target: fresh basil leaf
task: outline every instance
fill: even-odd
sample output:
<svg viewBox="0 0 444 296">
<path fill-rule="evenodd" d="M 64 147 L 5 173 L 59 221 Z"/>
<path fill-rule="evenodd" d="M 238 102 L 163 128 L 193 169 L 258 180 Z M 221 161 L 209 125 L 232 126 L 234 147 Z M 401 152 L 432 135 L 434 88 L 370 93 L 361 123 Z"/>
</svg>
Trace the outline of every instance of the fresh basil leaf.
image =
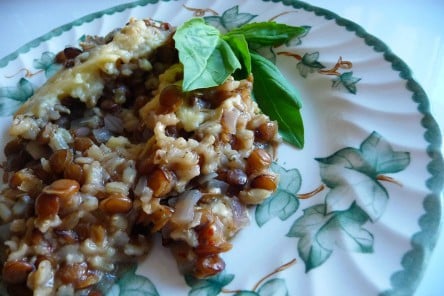
<svg viewBox="0 0 444 296">
<path fill-rule="evenodd" d="M 307 29 L 301 26 L 299 27 L 291 26 L 274 22 L 258 22 L 254 23 L 250 23 L 234 29 L 227 33 L 228 36 L 242 34 L 245 38 L 249 44 L 264 46 L 276 46 L 281 45 L 287 42 L 293 38 L 297 36 L 305 33 Z"/>
<path fill-rule="evenodd" d="M 183 90 L 191 90 L 195 81 L 201 80 L 204 85 L 209 84 L 211 85 L 217 82 L 211 81 L 211 77 L 207 77 L 207 72 L 208 60 L 213 53 L 218 44 L 220 37 L 219 31 L 215 28 L 206 24 L 202 18 L 193 18 L 178 27 L 173 37 L 175 41 L 175 45 L 179 53 L 179 59 L 184 67 L 184 73 Z"/>
<path fill-rule="evenodd" d="M 246 79 L 251 72 L 251 58 L 250 53 L 247 42 L 244 35 L 238 34 L 236 35 L 224 36 L 224 40 L 228 42 L 232 49 L 234 53 L 240 62 L 241 64 L 241 68 L 234 72 L 233 76 L 237 80 Z"/>
<path fill-rule="evenodd" d="M 183 91 L 189 91 L 200 88 L 206 88 L 222 84 L 235 70 L 241 68 L 241 64 L 228 43 L 221 38 L 219 31 L 215 28 L 206 24 L 202 18 L 193 18 L 186 22 L 177 29 L 174 37 L 176 49 L 179 51 L 179 59 L 184 67 Z"/>
<path fill-rule="evenodd" d="M 217 45 L 215 49 L 208 59 L 207 63 L 207 67 L 200 77 L 191 84 L 190 90 L 200 88 L 205 88 L 222 84 L 235 70 L 241 68 L 241 64 L 230 46 L 225 40 L 219 39 Z"/>
<path fill-rule="evenodd" d="M 288 82 L 279 70 L 274 64 L 265 58 L 255 53 L 251 53 L 252 71 L 254 76 L 253 89 L 253 94 L 255 99 L 262 111 L 268 115 L 272 120 L 276 120 L 279 125 L 279 130 L 284 140 L 300 149 L 304 146 L 304 128 L 302 118 L 300 112 L 301 104 L 299 98 L 299 94 L 295 88 Z"/>
<path fill-rule="evenodd" d="M 255 45 L 272 46 L 283 44 L 294 37 L 305 33 L 306 27 L 294 27 L 272 22 L 246 24 L 222 36 L 216 28 L 206 24 L 202 18 L 193 18 L 178 28 L 174 36 L 175 45 L 179 53 L 179 59 L 184 67 L 183 91 L 188 91 L 200 88 L 206 88 L 221 85 L 231 74 L 237 79 L 246 78 L 250 73 L 254 73 L 253 95 L 260 108 L 274 120 L 278 121 L 280 128 L 280 132 L 285 141 L 300 148 L 304 146 L 304 129 L 300 111 L 301 104 L 299 100 L 299 94 L 280 72 L 278 68 L 271 62 L 258 54 L 250 52 L 250 47 Z"/>
</svg>

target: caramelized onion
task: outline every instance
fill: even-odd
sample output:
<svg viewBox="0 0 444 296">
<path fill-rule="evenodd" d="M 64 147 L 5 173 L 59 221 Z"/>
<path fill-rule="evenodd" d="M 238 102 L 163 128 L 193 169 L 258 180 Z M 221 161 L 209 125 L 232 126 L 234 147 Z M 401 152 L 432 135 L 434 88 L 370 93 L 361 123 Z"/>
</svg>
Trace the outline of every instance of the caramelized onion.
<svg viewBox="0 0 444 296">
<path fill-rule="evenodd" d="M 192 221 L 194 217 L 194 208 L 195 206 L 202 196 L 201 192 L 197 190 L 189 190 L 191 191 L 186 191 L 178 196 L 175 206 L 175 211 L 171 219 L 175 223 L 180 224 L 184 224 L 188 223 Z"/>
</svg>

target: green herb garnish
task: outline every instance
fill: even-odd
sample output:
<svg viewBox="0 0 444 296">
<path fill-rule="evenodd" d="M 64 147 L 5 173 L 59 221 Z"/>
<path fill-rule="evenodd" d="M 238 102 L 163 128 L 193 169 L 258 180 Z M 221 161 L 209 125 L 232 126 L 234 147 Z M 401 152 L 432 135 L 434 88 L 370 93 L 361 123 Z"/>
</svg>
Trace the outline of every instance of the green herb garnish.
<svg viewBox="0 0 444 296">
<path fill-rule="evenodd" d="M 295 88 L 288 82 L 278 69 L 272 62 L 258 54 L 251 53 L 252 71 L 254 73 L 253 92 L 255 100 L 263 111 L 271 118 L 278 121 L 279 127 L 279 131 L 284 139 L 288 142 L 298 147 L 302 148 L 304 144 L 304 128 L 302 119 L 300 112 L 301 104 L 299 100 L 299 95 Z"/>
<path fill-rule="evenodd" d="M 247 41 L 250 45 L 272 46 L 276 46 L 281 45 L 287 42 L 293 38 L 301 35 L 306 32 L 306 27 L 299 27 L 289 26 L 285 24 L 281 24 L 274 22 L 257 22 L 255 23 L 249 23 L 234 29 L 225 34 L 227 36 L 240 34 L 244 36 Z"/>
<path fill-rule="evenodd" d="M 175 45 L 179 53 L 179 58 L 184 67 L 183 91 L 190 91 L 194 89 L 216 86 L 221 84 L 237 69 L 241 67 L 239 60 L 225 40 L 221 38 L 220 33 L 217 29 L 206 24 L 204 20 L 200 18 L 193 18 L 186 22 L 178 28 L 174 36 Z"/>
<path fill-rule="evenodd" d="M 276 66 L 270 61 L 251 50 L 265 46 L 279 46 L 289 41 L 293 38 L 304 34 L 308 30 L 304 27 L 295 27 L 273 22 L 265 22 L 246 24 L 232 30 L 225 34 L 220 33 L 216 28 L 205 23 L 203 18 L 193 18 L 178 27 L 174 35 L 175 45 L 179 53 L 179 59 L 184 67 L 183 91 L 190 91 L 195 89 L 212 87 L 222 84 L 231 74 L 237 79 L 243 79 L 252 73 L 254 78 L 253 89 L 253 95 L 260 108 L 273 120 L 277 121 L 279 125 L 279 130 L 284 140 L 301 149 L 304 144 L 304 129 L 300 111 L 301 105 L 298 92 L 285 78 Z"/>
</svg>

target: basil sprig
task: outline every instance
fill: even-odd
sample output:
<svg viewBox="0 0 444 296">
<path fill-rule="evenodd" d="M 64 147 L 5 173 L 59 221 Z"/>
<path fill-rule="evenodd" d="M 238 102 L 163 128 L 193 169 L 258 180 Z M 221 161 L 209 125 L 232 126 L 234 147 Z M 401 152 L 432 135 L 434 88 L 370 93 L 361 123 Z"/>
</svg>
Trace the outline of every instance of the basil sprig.
<svg viewBox="0 0 444 296">
<path fill-rule="evenodd" d="M 278 23 L 274 22 L 258 22 L 254 23 L 249 23 L 234 29 L 224 35 L 228 36 L 240 34 L 243 35 L 249 44 L 252 44 L 264 46 L 276 46 L 281 45 L 287 42 L 293 38 L 297 36 L 301 35 L 306 32 L 306 27 L 296 27 Z"/>
<path fill-rule="evenodd" d="M 263 112 L 267 114 L 272 119 L 277 121 L 279 125 L 279 130 L 284 140 L 300 148 L 304 147 L 304 128 L 302 118 L 300 113 L 301 103 L 299 99 L 299 94 L 295 88 L 289 83 L 278 69 L 272 62 L 258 54 L 251 53 L 252 71 L 254 76 L 253 87 L 253 91 L 254 97 Z"/>
<path fill-rule="evenodd" d="M 221 38 L 220 33 L 217 29 L 206 24 L 202 18 L 193 18 L 186 22 L 178 28 L 174 36 L 175 46 L 179 53 L 179 59 L 184 67 L 183 91 L 189 91 L 195 89 L 216 86 L 221 84 L 237 69 L 241 68 L 241 64 L 231 48 L 224 39 Z"/>
<path fill-rule="evenodd" d="M 259 106 L 272 120 L 276 120 L 279 125 L 279 130 L 284 140 L 301 149 L 304 144 L 304 128 L 300 112 L 301 104 L 297 90 L 288 82 L 276 66 L 270 61 L 250 49 L 266 46 L 279 46 L 306 32 L 307 28 L 290 26 L 273 22 L 263 22 L 246 24 L 232 30 L 225 34 L 221 34 L 216 28 L 205 23 L 203 18 L 192 18 L 177 28 L 174 35 L 175 45 L 179 53 L 179 59 L 184 67 L 183 91 L 188 91 L 220 85 L 231 75 L 238 79 L 244 79 L 252 73 L 254 78 L 253 89 L 253 96 Z"/>
</svg>

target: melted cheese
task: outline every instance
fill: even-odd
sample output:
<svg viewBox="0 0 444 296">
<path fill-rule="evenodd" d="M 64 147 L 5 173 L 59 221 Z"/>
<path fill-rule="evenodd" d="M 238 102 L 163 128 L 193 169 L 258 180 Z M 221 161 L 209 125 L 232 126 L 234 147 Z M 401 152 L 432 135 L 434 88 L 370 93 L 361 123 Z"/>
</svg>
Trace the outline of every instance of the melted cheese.
<svg viewBox="0 0 444 296">
<path fill-rule="evenodd" d="M 109 74 L 115 74 L 119 72 L 116 66 L 117 60 L 127 63 L 133 60 L 148 56 L 155 49 L 163 44 L 167 39 L 171 32 L 148 25 L 142 20 L 131 19 L 127 25 L 114 35 L 113 39 L 110 43 L 98 46 L 92 49 L 85 61 L 78 63 L 72 68 L 64 69 L 60 71 L 50 79 L 39 89 L 35 93 L 17 112 L 17 114 L 25 114 L 42 118 L 46 118 L 48 113 L 62 98 L 69 97 L 77 98 L 83 102 L 89 107 L 95 106 L 102 93 L 104 86 L 104 82 L 102 73 Z"/>
</svg>

